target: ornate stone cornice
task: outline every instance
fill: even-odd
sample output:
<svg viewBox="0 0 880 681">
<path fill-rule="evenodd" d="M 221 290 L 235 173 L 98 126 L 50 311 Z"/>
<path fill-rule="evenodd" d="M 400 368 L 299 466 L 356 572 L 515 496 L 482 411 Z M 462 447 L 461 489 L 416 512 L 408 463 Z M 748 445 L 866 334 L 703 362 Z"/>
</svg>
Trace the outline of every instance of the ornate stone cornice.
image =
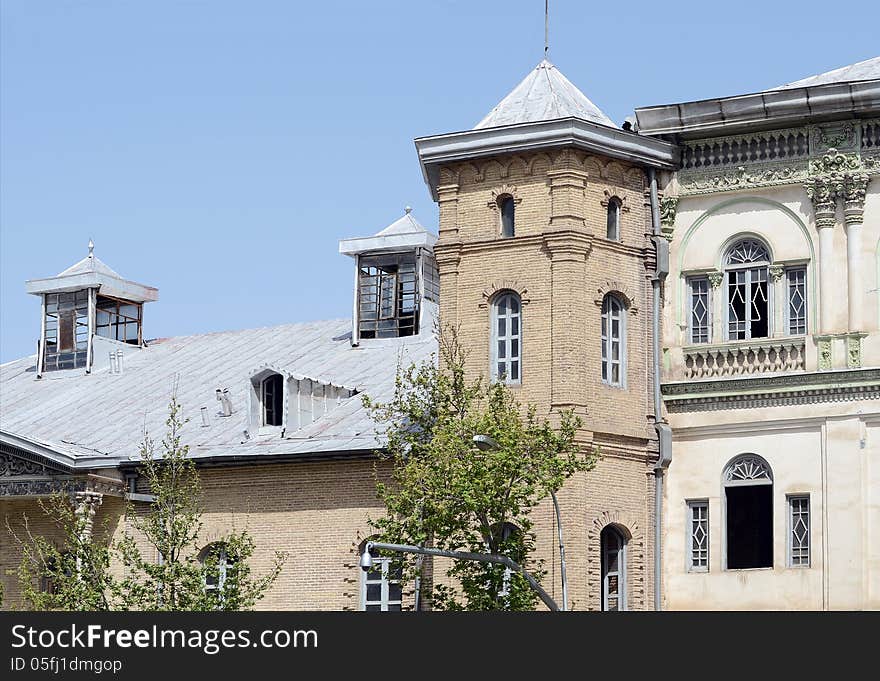
<svg viewBox="0 0 880 681">
<path fill-rule="evenodd" d="M 661 387 L 665 403 L 670 412 L 702 411 L 740 408 L 757 408 L 795 404 L 834 402 L 880 398 L 880 369 L 853 369 L 851 370 L 802 373 L 771 376 L 710 381 L 666 383 Z"/>
</svg>

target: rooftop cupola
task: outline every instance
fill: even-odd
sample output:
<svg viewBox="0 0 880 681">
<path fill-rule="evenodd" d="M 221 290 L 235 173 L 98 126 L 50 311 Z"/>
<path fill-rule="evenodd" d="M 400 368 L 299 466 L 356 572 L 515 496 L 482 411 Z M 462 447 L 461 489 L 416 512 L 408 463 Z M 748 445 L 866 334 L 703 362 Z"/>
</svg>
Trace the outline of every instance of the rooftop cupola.
<svg viewBox="0 0 880 681">
<path fill-rule="evenodd" d="M 373 236 L 340 240 L 339 252 L 355 259 L 355 282 L 352 335 L 352 345 L 358 345 L 361 339 L 388 338 L 417 335 L 425 325 L 427 305 L 437 305 L 439 297 L 439 280 L 433 250 L 437 237 L 426 230 L 411 214 L 411 208 L 406 207 L 403 216 Z"/>
<path fill-rule="evenodd" d="M 142 322 L 143 318 L 142 303 L 158 300 L 158 289 L 124 279 L 94 255 L 94 245 L 90 239 L 86 257 L 53 277 L 26 281 L 26 292 L 41 297 L 43 310 L 37 364 L 37 377 L 46 371 L 83 368 L 90 372 L 94 362 L 95 336 L 120 343 L 138 346 L 143 344 Z"/>
</svg>

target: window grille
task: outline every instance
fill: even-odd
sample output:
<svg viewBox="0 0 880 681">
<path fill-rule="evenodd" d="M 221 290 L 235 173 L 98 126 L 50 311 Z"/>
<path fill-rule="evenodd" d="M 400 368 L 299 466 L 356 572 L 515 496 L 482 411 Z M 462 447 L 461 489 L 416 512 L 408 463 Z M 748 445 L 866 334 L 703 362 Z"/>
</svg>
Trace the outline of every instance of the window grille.
<svg viewBox="0 0 880 681">
<path fill-rule="evenodd" d="M 801 495 L 788 497 L 789 505 L 789 565 L 793 567 L 810 567 L 810 512 L 808 495 Z"/>
<path fill-rule="evenodd" d="M 789 335 L 805 335 L 807 331 L 807 301 L 806 278 L 806 268 L 795 268 L 786 270 L 786 278 L 788 291 L 787 300 L 787 309 L 788 331 Z"/>
<path fill-rule="evenodd" d="M 770 256 L 766 247 L 755 239 L 743 239 L 732 247 L 726 255 L 725 275 L 727 298 L 727 332 L 729 340 L 740 340 L 767 337 L 770 331 L 769 316 L 769 292 L 768 271 Z"/>
<path fill-rule="evenodd" d="M 707 277 L 694 278 L 689 281 L 690 287 L 690 342 L 696 344 L 709 342 L 711 337 L 710 305 L 710 285 Z"/>
<path fill-rule="evenodd" d="M 688 503 L 689 513 L 689 536 L 690 540 L 689 567 L 691 571 L 707 571 L 709 567 L 709 527 L 708 516 L 709 510 L 707 501 L 694 501 Z"/>
</svg>

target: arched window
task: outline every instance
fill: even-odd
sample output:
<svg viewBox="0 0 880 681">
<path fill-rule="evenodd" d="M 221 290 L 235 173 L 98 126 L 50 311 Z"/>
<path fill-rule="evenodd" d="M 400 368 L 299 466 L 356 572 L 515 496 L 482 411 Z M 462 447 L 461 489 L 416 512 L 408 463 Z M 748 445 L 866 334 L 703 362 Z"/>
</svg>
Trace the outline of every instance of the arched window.
<svg viewBox="0 0 880 681">
<path fill-rule="evenodd" d="M 498 296 L 492 304 L 492 326 L 491 373 L 493 380 L 503 381 L 508 384 L 519 384 L 521 380 L 521 299 L 516 293 L 508 292 Z"/>
<path fill-rule="evenodd" d="M 281 375 L 277 374 L 271 374 L 262 381 L 261 386 L 261 397 L 263 417 L 262 421 L 262 425 L 267 426 L 281 426 L 283 414 L 283 379 Z"/>
<path fill-rule="evenodd" d="M 620 298 L 613 294 L 607 294 L 603 300 L 601 316 L 601 369 L 602 381 L 612 386 L 624 387 L 626 382 L 626 320 L 625 307 Z"/>
<path fill-rule="evenodd" d="M 725 469 L 722 480 L 725 494 L 726 530 L 726 563 L 728 569 L 764 568 L 773 566 L 773 481 L 771 468 L 764 459 L 754 454 L 744 454 L 732 460 Z"/>
<path fill-rule="evenodd" d="M 515 236 L 515 202 L 512 196 L 508 195 L 503 195 L 498 198 L 497 202 L 501 218 L 501 236 L 504 238 L 511 238 Z"/>
<path fill-rule="evenodd" d="M 603 611 L 619 611 L 626 610 L 626 538 L 614 525 L 608 525 L 602 531 L 600 537 L 601 546 L 602 596 L 601 604 Z"/>
<path fill-rule="evenodd" d="M 620 222 L 621 202 L 618 197 L 614 196 L 608 200 L 607 212 L 606 235 L 607 239 L 616 241 L 620 241 Z"/>
<path fill-rule="evenodd" d="M 228 555 L 228 550 L 225 542 L 215 542 L 205 547 L 199 555 L 199 560 L 205 568 L 205 592 L 217 592 L 221 597 L 228 579 L 231 578 L 231 574 L 234 564 L 234 559 Z"/>
<path fill-rule="evenodd" d="M 767 337 L 770 333 L 770 313 L 768 271 L 770 256 L 766 246 L 755 238 L 746 238 L 734 244 L 728 251 L 724 259 L 724 271 L 726 306 L 726 317 L 727 339 L 738 340 Z"/>
</svg>

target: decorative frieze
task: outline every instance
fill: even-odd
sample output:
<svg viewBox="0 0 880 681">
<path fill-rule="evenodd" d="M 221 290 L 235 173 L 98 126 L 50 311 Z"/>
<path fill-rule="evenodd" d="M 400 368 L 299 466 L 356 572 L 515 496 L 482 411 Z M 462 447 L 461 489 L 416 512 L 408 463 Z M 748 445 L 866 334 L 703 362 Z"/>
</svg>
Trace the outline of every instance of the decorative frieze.
<svg viewBox="0 0 880 681">
<path fill-rule="evenodd" d="M 679 175 L 680 195 L 710 193 L 800 183 L 813 185 L 812 176 L 850 173 L 858 170 L 871 174 L 880 173 L 880 121 L 861 121 L 832 122 L 798 128 L 684 142 L 682 146 L 682 166 Z M 821 196 L 815 186 L 812 193 Z"/>
</svg>

